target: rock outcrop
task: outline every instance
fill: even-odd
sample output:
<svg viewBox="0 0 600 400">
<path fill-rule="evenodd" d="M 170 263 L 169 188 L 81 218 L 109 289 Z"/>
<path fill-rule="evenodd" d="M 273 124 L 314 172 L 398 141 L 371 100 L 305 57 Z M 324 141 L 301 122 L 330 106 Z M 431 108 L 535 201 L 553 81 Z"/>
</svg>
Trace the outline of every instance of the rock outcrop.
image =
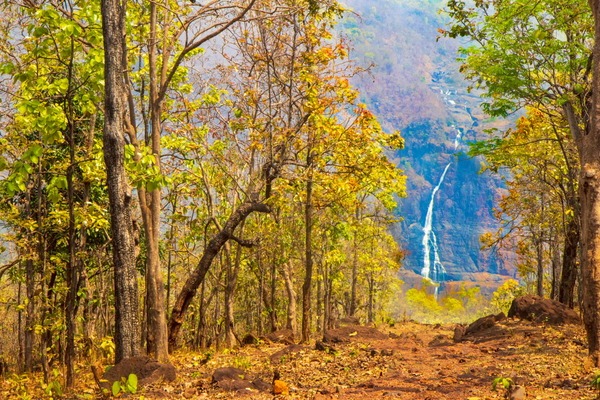
<svg viewBox="0 0 600 400">
<path fill-rule="evenodd" d="M 515 317 L 535 322 L 539 322 L 551 324 L 580 324 L 580 319 L 577 313 L 563 304 L 553 300 L 531 295 L 526 295 L 514 299 L 508 312 L 508 317 Z"/>
</svg>

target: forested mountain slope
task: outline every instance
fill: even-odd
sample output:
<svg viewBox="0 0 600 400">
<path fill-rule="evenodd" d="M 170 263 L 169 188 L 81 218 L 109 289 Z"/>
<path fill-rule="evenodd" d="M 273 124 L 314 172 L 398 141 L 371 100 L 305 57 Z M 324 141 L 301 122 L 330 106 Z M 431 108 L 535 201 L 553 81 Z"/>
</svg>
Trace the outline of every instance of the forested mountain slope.
<svg viewBox="0 0 600 400">
<path fill-rule="evenodd" d="M 498 282 L 503 279 L 497 275 L 514 275 L 514 269 L 492 252 L 480 250 L 479 235 L 498 228 L 492 214 L 494 203 L 500 192 L 498 179 L 485 174 L 480 174 L 481 160 L 466 157 L 468 143 L 485 137 L 484 129 L 503 123 L 490 120 L 479 109 L 480 97 L 467 91 L 467 84 L 460 75 L 457 57 L 458 41 L 439 39 L 439 29 L 444 27 L 444 16 L 437 11 L 444 3 L 436 0 L 426 1 L 396 0 L 347 0 L 346 4 L 357 14 L 347 16 L 341 23 L 341 29 L 353 42 L 352 56 L 365 65 L 374 64 L 370 75 L 363 76 L 355 82 L 368 103 L 388 130 L 400 129 L 406 141 L 406 149 L 398 153 L 398 162 L 408 175 L 408 196 L 400 202 L 399 213 L 404 221 L 396 227 L 395 236 L 407 252 L 404 269 L 420 273 L 424 263 L 424 227 L 433 189 L 440 184 L 432 205 L 432 231 L 437 243 L 439 259 L 446 271 L 446 278 L 451 281 L 457 280 Z M 433 264 L 434 250 L 431 246 L 430 257 Z M 441 183 L 442 174 L 448 165 L 447 171 Z"/>
</svg>

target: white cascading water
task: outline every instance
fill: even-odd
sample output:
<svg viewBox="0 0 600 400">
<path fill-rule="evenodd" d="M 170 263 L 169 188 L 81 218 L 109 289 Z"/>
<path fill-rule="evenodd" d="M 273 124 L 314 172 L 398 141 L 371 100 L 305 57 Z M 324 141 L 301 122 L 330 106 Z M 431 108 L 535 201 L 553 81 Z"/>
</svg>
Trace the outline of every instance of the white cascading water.
<svg viewBox="0 0 600 400">
<path fill-rule="evenodd" d="M 437 239 L 432 227 L 435 196 L 439 190 L 442 183 L 451 164 L 452 163 L 448 163 L 445 168 L 437 185 L 433 189 L 427 212 L 423 230 L 424 234 L 422 242 L 424 250 L 424 262 L 421 274 L 424 277 L 433 281 L 436 285 L 434 294 L 437 299 L 439 283 L 443 281 L 446 272 L 440 259 L 437 243 Z"/>
<path fill-rule="evenodd" d="M 425 278 L 433 282 L 435 286 L 434 293 L 435 298 L 438 298 L 440 284 L 445 280 L 446 271 L 441 261 L 438 249 L 437 239 L 432 227 L 435 197 L 441 186 L 445 178 L 447 172 L 452 163 L 451 161 L 446 166 L 437 185 L 433 189 L 427 211 L 423 231 L 424 235 L 422 241 L 424 257 L 423 267 L 420 274 Z M 458 150 L 461 144 L 462 134 L 461 130 L 452 125 L 456 133 L 454 141 L 454 151 Z M 446 98 L 447 103 L 454 105 L 456 103 Z M 448 95 L 449 93 L 442 93 Z"/>
</svg>

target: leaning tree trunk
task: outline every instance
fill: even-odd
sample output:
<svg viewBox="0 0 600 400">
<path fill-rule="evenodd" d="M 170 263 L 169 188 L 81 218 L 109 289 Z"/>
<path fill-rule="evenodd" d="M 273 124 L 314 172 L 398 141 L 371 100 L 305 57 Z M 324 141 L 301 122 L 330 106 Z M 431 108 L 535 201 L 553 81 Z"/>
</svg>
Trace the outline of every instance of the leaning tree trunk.
<svg viewBox="0 0 600 400">
<path fill-rule="evenodd" d="M 135 266 L 135 246 L 131 208 L 131 194 L 124 165 L 124 142 L 126 110 L 126 85 L 124 73 L 126 69 L 126 53 L 125 30 L 126 0 L 101 0 L 105 59 L 105 117 L 103 138 L 111 219 L 111 225 L 114 271 L 115 321 L 115 362 L 140 354 L 139 338 L 140 328 L 138 312 L 138 291 Z"/>
<path fill-rule="evenodd" d="M 219 253 L 221 249 L 229 239 L 235 238 L 234 232 L 238 225 L 253 212 L 269 212 L 270 208 L 265 204 L 257 202 L 248 202 L 241 205 L 229 218 L 223 227 L 209 242 L 198 264 L 195 269 L 190 275 L 184 284 L 173 306 L 169 323 L 169 349 L 172 350 L 176 348 L 177 344 L 177 339 L 187 310 L 196 293 L 197 289 L 202 283 L 214 259 Z"/>
<path fill-rule="evenodd" d="M 580 194 L 581 206 L 582 260 L 583 308 L 584 322 L 587 334 L 589 351 L 593 358 L 596 366 L 600 366 L 600 268 L 600 0 L 589 0 L 595 22 L 595 43 L 593 51 L 593 57 L 592 106 L 590 114 L 590 128 L 586 133 L 579 148 L 581 155 Z"/>
</svg>

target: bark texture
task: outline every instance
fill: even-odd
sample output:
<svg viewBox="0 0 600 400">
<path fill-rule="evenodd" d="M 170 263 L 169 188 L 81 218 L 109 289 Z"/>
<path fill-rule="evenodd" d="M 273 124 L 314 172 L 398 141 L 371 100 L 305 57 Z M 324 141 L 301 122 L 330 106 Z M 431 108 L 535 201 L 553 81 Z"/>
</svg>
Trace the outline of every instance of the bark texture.
<svg viewBox="0 0 600 400">
<path fill-rule="evenodd" d="M 101 0 L 105 59 L 105 115 L 103 139 L 110 209 L 114 273 L 115 317 L 115 364 L 126 358 L 138 355 L 140 350 L 140 325 L 138 311 L 138 292 L 135 265 L 135 244 L 131 208 L 131 194 L 124 165 L 124 138 L 127 114 L 126 97 L 126 82 L 125 78 L 126 62 L 125 22 L 126 0 Z"/>
<path fill-rule="evenodd" d="M 580 198 L 581 202 L 582 240 L 583 311 L 584 321 L 588 339 L 589 351 L 592 356 L 596 366 L 600 366 L 600 317 L 599 313 L 600 307 L 600 0 L 589 0 L 595 22 L 595 43 L 593 51 L 593 58 L 592 105 L 590 115 L 590 128 L 582 138 L 581 153 Z"/>
</svg>

